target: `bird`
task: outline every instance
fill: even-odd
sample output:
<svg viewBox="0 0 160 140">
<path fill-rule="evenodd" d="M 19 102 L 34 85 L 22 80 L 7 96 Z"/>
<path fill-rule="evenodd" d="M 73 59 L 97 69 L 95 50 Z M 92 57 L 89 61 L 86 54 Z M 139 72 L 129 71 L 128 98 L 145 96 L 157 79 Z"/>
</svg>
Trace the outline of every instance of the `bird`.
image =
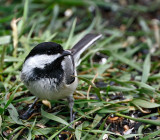
<svg viewBox="0 0 160 140">
<path fill-rule="evenodd" d="M 44 100 L 52 100 L 67 99 L 69 104 L 70 112 L 70 119 L 71 123 L 74 120 L 73 115 L 73 111 L 74 101 L 73 94 L 75 91 L 78 85 L 77 71 L 76 68 L 80 63 L 80 57 L 83 52 L 87 49 L 95 42 L 102 37 L 102 34 L 94 34 L 90 33 L 88 34 L 87 34 L 70 49 L 66 50 L 62 49 L 64 48 L 59 44 L 52 42 L 43 42 L 35 46 L 29 53 L 26 57 L 23 64 L 21 74 L 21 80 L 31 93 L 37 97 L 35 101 L 31 107 L 24 114 L 21 118 L 23 119 L 28 118 L 27 114 L 31 112 L 32 112 L 31 109 L 35 103 L 39 98 Z"/>
</svg>

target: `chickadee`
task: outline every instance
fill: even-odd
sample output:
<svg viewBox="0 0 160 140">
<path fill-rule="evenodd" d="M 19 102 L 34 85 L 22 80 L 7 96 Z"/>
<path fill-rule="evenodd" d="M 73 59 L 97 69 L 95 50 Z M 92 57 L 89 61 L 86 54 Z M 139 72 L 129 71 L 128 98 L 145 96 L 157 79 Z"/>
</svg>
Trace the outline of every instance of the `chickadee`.
<svg viewBox="0 0 160 140">
<path fill-rule="evenodd" d="M 103 35 L 92 34 L 88 34 L 82 38 L 76 45 L 74 45 L 72 49 L 68 50 L 63 50 L 62 46 L 56 43 L 51 42 L 47 42 L 41 43 L 34 47 L 28 55 L 25 60 L 23 66 L 21 74 L 21 79 L 32 94 L 39 98 L 44 99 L 51 100 L 55 100 L 67 98 L 69 103 L 70 111 L 70 120 L 73 121 L 72 109 L 73 109 L 74 102 L 73 98 L 73 94 L 77 87 L 78 83 L 76 68 L 79 64 L 79 59 L 81 54 L 91 45 Z"/>
</svg>

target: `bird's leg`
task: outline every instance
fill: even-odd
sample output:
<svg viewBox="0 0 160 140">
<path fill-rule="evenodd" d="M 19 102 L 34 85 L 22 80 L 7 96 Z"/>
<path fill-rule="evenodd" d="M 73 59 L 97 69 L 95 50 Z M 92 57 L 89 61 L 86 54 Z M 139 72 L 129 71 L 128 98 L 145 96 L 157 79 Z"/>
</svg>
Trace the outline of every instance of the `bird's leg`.
<svg viewBox="0 0 160 140">
<path fill-rule="evenodd" d="M 74 121 L 73 112 L 74 100 L 73 95 L 72 95 L 67 98 L 67 99 L 69 103 L 70 113 L 70 122 L 73 122 Z"/>
<path fill-rule="evenodd" d="M 38 99 L 39 98 L 36 98 L 32 105 L 31 105 L 25 113 L 20 116 L 21 119 L 25 120 L 29 118 L 33 112 L 35 110 L 33 108 L 36 103 Z"/>
</svg>

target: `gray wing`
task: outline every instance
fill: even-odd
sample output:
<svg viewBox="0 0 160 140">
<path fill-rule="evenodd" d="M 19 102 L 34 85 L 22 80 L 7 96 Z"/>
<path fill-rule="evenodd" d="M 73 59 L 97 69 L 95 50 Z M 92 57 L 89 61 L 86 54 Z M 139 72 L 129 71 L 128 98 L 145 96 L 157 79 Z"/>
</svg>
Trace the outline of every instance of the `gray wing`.
<svg viewBox="0 0 160 140">
<path fill-rule="evenodd" d="M 75 80 L 75 68 L 73 58 L 74 57 L 71 56 L 67 57 L 63 60 L 66 62 L 62 64 L 62 66 L 65 65 L 63 68 L 65 73 L 64 74 L 65 79 L 65 83 L 68 85 L 74 82 Z"/>
<path fill-rule="evenodd" d="M 75 44 L 71 50 L 73 55 L 74 60 L 76 65 L 78 65 L 78 62 L 80 57 L 83 52 L 97 40 L 101 38 L 103 36 L 100 34 L 89 34 L 85 35 L 77 44 Z"/>
</svg>

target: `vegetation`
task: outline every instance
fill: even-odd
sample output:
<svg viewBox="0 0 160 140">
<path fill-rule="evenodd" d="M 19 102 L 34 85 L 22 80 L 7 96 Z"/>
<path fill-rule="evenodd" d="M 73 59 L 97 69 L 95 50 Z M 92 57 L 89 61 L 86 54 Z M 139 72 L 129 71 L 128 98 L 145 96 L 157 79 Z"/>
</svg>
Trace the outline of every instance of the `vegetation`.
<svg viewBox="0 0 160 140">
<path fill-rule="evenodd" d="M 156 140 L 160 139 L 160 132 L 159 128 L 160 124 L 159 118 L 160 96 L 160 34 L 159 29 L 160 25 L 159 20 L 160 2 L 157 0 L 152 1 L 150 0 L 145 1 L 141 0 L 135 2 L 128 0 L 117 1 L 97 0 L 80 1 L 74 0 L 22 0 L 24 1 L 1 0 L 0 3 L 0 55 L 0 139 L 10 139 L 14 140 L 21 139 L 37 139 L 60 140 L 67 139 L 88 140 L 107 139 L 111 140 L 152 139 Z M 34 113 L 28 120 L 23 120 L 19 119 L 19 114 L 23 114 L 30 104 L 34 102 L 35 97 L 26 88 L 20 80 L 20 72 L 25 57 L 34 46 L 41 42 L 49 41 L 59 43 L 66 49 L 70 48 L 86 34 L 91 32 L 104 34 L 102 38 L 83 55 L 81 65 L 77 68 L 78 72 L 79 84 L 77 90 L 74 94 L 75 102 L 74 108 L 75 116 L 75 120 L 73 123 L 74 128 L 69 127 L 69 112 L 68 105 L 66 100 L 56 101 L 51 101 L 51 109 L 47 103 L 43 105 L 40 99 L 36 105 Z"/>
</svg>

